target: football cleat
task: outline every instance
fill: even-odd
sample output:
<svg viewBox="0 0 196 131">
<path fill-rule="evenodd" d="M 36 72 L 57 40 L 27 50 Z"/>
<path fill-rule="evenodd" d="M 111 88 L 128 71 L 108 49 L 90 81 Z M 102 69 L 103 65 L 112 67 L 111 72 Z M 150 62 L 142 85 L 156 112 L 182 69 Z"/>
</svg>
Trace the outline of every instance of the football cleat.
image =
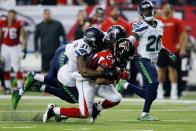
<svg viewBox="0 0 196 131">
<path fill-rule="evenodd" d="M 7 95 L 11 94 L 11 89 L 9 88 L 5 88 L 4 91 L 5 92 L 2 94 Z"/>
<path fill-rule="evenodd" d="M 34 71 L 30 71 L 24 84 L 24 91 L 25 91 L 29 90 L 32 85 L 33 85 L 35 81 L 34 76 L 35 76 L 35 72 Z"/>
<path fill-rule="evenodd" d="M 58 122 L 64 121 L 68 119 L 68 117 L 63 115 L 55 115 L 55 121 Z"/>
<path fill-rule="evenodd" d="M 98 103 L 94 103 L 93 106 L 92 120 L 90 120 L 92 124 L 93 123 L 94 123 L 97 118 L 97 117 L 100 113 L 101 112 L 97 110 L 97 107 Z"/>
<path fill-rule="evenodd" d="M 12 98 L 11 98 L 13 110 L 15 110 L 16 109 L 19 102 L 22 96 L 22 95 L 19 94 L 19 89 L 14 89 L 12 94 Z"/>
<path fill-rule="evenodd" d="M 116 90 L 121 93 L 125 90 L 124 87 L 125 82 L 126 84 L 126 80 L 124 80 L 120 79 L 116 86 Z"/>
<path fill-rule="evenodd" d="M 40 92 L 40 88 L 42 87 L 42 83 L 38 81 L 36 81 L 32 84 L 31 89 L 33 91 L 35 91 Z"/>
<path fill-rule="evenodd" d="M 45 123 L 51 118 L 55 116 L 55 114 L 53 110 L 54 106 L 55 107 L 57 106 L 53 104 L 48 104 L 48 106 L 43 116 L 43 123 Z"/>
<path fill-rule="evenodd" d="M 143 121 L 159 121 L 159 119 L 147 113 L 148 114 L 146 114 L 143 116 L 138 117 L 138 120 Z"/>
</svg>

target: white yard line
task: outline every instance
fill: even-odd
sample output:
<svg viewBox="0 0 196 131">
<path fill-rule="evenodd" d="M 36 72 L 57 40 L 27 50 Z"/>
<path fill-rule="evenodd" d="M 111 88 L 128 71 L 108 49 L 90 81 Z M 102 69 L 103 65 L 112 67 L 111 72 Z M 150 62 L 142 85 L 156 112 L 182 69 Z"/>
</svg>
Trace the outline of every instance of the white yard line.
<svg viewBox="0 0 196 131">
<path fill-rule="evenodd" d="M 0 128 L 7 128 L 5 129 L 9 128 L 10 130 L 10 128 L 19 129 L 24 129 L 35 128 L 35 126 L 24 126 L 14 127 L 4 126 Z"/>
<path fill-rule="evenodd" d="M 180 112 L 191 111 L 195 112 L 196 111 L 196 107 L 195 109 L 188 109 L 184 108 L 186 109 L 152 109 L 151 111 L 155 112 L 159 111 L 157 112 Z M 16 113 L 42 113 L 45 111 L 43 110 L 18 110 L 14 111 L 10 110 L 3 111 L 5 110 L 0 110 L 0 113 L 11 113 L 9 112 Z M 104 112 L 129 112 L 142 111 L 139 109 L 135 109 L 137 110 L 131 109 L 118 109 L 112 110 L 114 109 L 107 109 L 109 110 L 104 110 Z"/>
<path fill-rule="evenodd" d="M 78 128 L 80 129 L 76 128 L 67 128 L 63 130 L 69 131 L 72 130 L 70 131 L 80 130 L 84 131 L 85 130 L 91 130 L 93 128 Z"/>
<path fill-rule="evenodd" d="M 171 100 L 168 99 L 164 100 L 156 100 L 155 103 L 172 103 L 187 104 L 196 104 L 196 100 Z M 22 99 L 33 99 L 37 100 L 37 99 L 41 100 L 39 99 L 44 100 L 60 100 L 59 98 L 52 96 L 23 96 Z M 139 98 L 124 98 L 123 97 L 122 102 L 144 102 L 144 100 Z M 11 96 L 5 95 L 0 95 L 0 99 L 11 99 Z M 101 98 L 97 98 L 94 100 L 104 100 Z"/>
</svg>

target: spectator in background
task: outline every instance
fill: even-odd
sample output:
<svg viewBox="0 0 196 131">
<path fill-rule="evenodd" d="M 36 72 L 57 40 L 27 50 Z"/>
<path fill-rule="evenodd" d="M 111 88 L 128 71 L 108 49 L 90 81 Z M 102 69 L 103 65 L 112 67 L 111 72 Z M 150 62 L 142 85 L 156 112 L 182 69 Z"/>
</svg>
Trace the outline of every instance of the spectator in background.
<svg viewBox="0 0 196 131">
<path fill-rule="evenodd" d="M 32 5 L 32 0 L 16 0 L 16 4 L 19 5 Z"/>
<path fill-rule="evenodd" d="M 41 54 L 42 60 L 42 70 L 43 72 L 47 72 L 49 68 L 50 64 L 50 62 L 56 50 L 60 45 L 60 37 L 62 37 L 63 41 L 63 43 L 66 43 L 66 34 L 63 26 L 60 22 L 53 19 L 52 19 L 50 10 L 49 9 L 45 9 L 43 13 L 43 16 L 44 20 L 40 23 L 36 25 L 35 33 L 34 34 L 34 38 L 35 50 L 37 53 L 38 49 L 38 41 L 40 37 Z"/>
<path fill-rule="evenodd" d="M 90 27 L 90 22 L 88 21 L 87 14 L 84 10 L 80 10 L 78 13 L 78 24 L 76 29 L 74 33 L 74 40 L 76 40 L 82 38 L 83 36 L 84 31 Z"/>
<path fill-rule="evenodd" d="M 181 57 L 186 54 L 185 50 L 186 38 L 187 40 L 185 31 L 184 26 L 180 20 L 173 17 L 173 9 L 171 5 L 167 4 L 165 4 L 162 9 L 163 13 L 163 16 L 158 18 L 163 22 L 164 26 L 164 33 L 162 38 L 163 46 L 167 49 L 176 54 L 177 56 L 181 56 Z M 169 59 L 164 56 L 162 56 L 160 55 L 158 62 L 159 69 L 158 72 L 160 85 L 159 83 L 158 94 L 158 96 L 157 97 L 161 99 L 163 98 L 163 83 L 165 79 L 166 75 L 166 69 L 168 69 L 169 79 L 171 83 L 171 89 L 170 98 L 172 99 L 176 99 L 178 98 L 177 93 L 177 72 L 178 64 L 170 62 Z"/>
<path fill-rule="evenodd" d="M 110 17 L 106 18 L 103 22 L 101 26 L 102 31 L 107 32 L 110 27 L 114 25 L 120 25 L 125 28 L 126 32 L 127 30 L 128 35 L 131 35 L 131 26 L 128 21 L 124 20 L 126 19 L 121 18 L 120 13 L 120 12 L 119 8 L 115 7 L 114 7 L 111 12 Z"/>
<path fill-rule="evenodd" d="M 103 23 L 105 16 L 105 10 L 103 8 L 99 7 L 98 7 L 95 12 L 95 15 L 91 18 L 89 19 L 91 24 L 91 26 L 96 26 L 100 28 L 102 23 Z"/>
</svg>

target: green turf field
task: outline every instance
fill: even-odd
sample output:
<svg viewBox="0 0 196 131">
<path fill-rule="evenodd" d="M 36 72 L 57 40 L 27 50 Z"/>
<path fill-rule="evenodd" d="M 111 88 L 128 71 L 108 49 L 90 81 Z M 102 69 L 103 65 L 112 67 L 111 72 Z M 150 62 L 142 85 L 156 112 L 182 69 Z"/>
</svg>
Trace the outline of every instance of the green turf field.
<svg viewBox="0 0 196 131">
<path fill-rule="evenodd" d="M 71 107 L 72 106 L 78 106 L 68 104 L 54 97 L 44 97 L 40 96 L 34 97 L 28 96 L 23 98 L 16 111 L 12 111 L 10 100 L 10 96 L 0 96 L 0 131 L 196 131 L 196 92 L 193 92 L 185 98 L 181 100 L 175 101 L 166 100 L 160 101 L 156 101 L 153 105 L 152 110 L 152 114 L 161 119 L 161 121 L 153 122 L 141 122 L 136 120 L 141 111 L 142 111 L 143 103 L 142 99 L 135 98 L 129 99 L 124 99 L 121 104 L 116 107 L 102 112 L 101 115 L 94 124 L 89 124 L 88 120 L 82 119 L 70 119 L 64 122 L 60 122 L 58 123 L 52 120 L 45 124 L 41 123 L 41 118 L 46 108 L 48 103 L 55 103 L 59 106 Z"/>
</svg>

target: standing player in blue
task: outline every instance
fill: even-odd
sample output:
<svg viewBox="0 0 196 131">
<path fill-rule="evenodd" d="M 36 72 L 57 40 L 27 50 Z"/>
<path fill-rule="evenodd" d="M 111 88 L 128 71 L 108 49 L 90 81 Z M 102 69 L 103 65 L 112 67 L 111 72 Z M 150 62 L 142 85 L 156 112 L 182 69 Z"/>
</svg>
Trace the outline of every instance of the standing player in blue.
<svg viewBox="0 0 196 131">
<path fill-rule="evenodd" d="M 162 22 L 161 21 L 154 18 L 154 12 L 153 5 L 150 1 L 144 0 L 139 5 L 139 6 L 138 10 L 141 17 L 141 19 L 134 23 L 133 22 L 133 26 L 132 35 L 128 38 L 132 42 L 136 42 L 134 41 L 138 40 L 139 44 L 137 48 L 137 53 L 138 55 L 131 61 L 134 62 L 135 67 L 138 72 L 141 73 L 143 80 L 144 88 L 139 87 L 127 82 L 128 81 L 120 80 L 117 86 L 117 90 L 119 91 L 123 91 L 125 89 L 131 90 L 133 92 L 145 99 L 144 107 L 141 116 L 138 117 L 138 120 L 145 121 L 153 121 L 160 120 L 155 117 L 149 114 L 152 103 L 156 98 L 157 94 L 158 84 L 159 84 L 156 66 L 159 53 L 163 53 L 166 55 L 170 55 L 168 56 L 172 59 L 176 57 L 174 55 L 162 47 L 162 43 L 163 27 L 164 27 Z"/>
</svg>

